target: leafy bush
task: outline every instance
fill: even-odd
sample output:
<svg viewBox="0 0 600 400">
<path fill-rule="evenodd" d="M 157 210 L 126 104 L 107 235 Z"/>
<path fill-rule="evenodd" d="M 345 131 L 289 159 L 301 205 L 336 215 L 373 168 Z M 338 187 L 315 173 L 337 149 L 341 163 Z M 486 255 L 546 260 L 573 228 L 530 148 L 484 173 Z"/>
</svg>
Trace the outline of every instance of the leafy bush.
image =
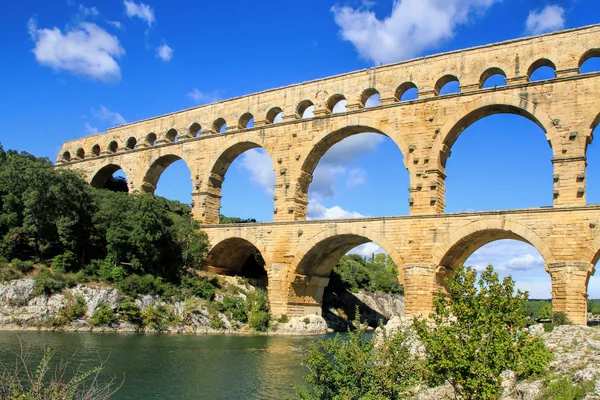
<svg viewBox="0 0 600 400">
<path fill-rule="evenodd" d="M 134 274 L 127 277 L 118 284 L 119 289 L 127 296 L 135 297 L 139 295 L 159 295 L 162 291 L 162 282 L 160 279 L 148 274 L 142 276 Z"/>
<path fill-rule="evenodd" d="M 285 314 L 283 314 L 279 316 L 276 321 L 279 323 L 284 324 L 290 321 L 287 315 Z"/>
<path fill-rule="evenodd" d="M 54 257 L 51 265 L 54 272 L 61 273 L 66 273 L 64 272 L 75 270 L 78 265 L 78 261 L 76 256 L 73 252 L 69 251 L 65 251 L 65 252 Z"/>
<path fill-rule="evenodd" d="M 266 331 L 268 329 L 270 320 L 270 311 L 268 303 L 268 296 L 265 290 L 258 288 L 247 294 L 248 322 L 249 326 L 257 331 L 262 332 Z"/>
<path fill-rule="evenodd" d="M 554 329 L 554 324 L 551 322 L 546 322 L 544 323 L 543 324 L 544 332 L 552 332 Z"/>
<path fill-rule="evenodd" d="M 7 263 L 0 264 L 0 282 L 4 282 L 22 278 L 22 274 L 15 268 Z"/>
<path fill-rule="evenodd" d="M 26 274 L 32 271 L 34 263 L 31 261 L 24 261 L 17 259 L 13 259 L 10 264 L 14 268 L 18 271 L 23 274 Z"/>
<path fill-rule="evenodd" d="M 214 297 L 216 291 L 219 287 L 216 281 L 193 275 L 185 275 L 182 279 L 181 284 L 183 287 L 189 290 L 191 295 L 205 299 L 211 301 Z"/>
<path fill-rule="evenodd" d="M 53 274 L 48 268 L 42 267 L 39 272 L 37 276 L 34 278 L 35 282 L 35 286 L 32 295 L 34 297 L 43 294 L 45 294 L 49 296 L 55 293 L 61 292 L 67 285 L 66 284 L 65 277 L 61 274 Z"/>
<path fill-rule="evenodd" d="M 415 327 L 426 349 L 426 365 L 431 383 L 439 384 L 445 381 L 451 384 L 457 395 L 463 398 L 494 398 L 502 391 L 500 375 L 503 371 L 509 369 L 515 371 L 523 378 L 540 374 L 547 369 L 551 355 L 540 338 L 530 336 L 524 329 L 527 324 L 524 305 L 528 295 L 519 290 L 514 294 L 514 282 L 509 275 L 501 283 L 492 267 L 488 266 L 477 281 L 477 272 L 469 267 L 456 270 L 453 279 L 447 281 L 449 293 L 447 297 L 439 291 L 434 299 L 435 313 L 430 315 L 431 322 L 420 318 L 415 321 Z"/>
<path fill-rule="evenodd" d="M 332 288 L 347 290 L 355 293 L 362 289 L 371 292 L 379 292 L 397 294 L 403 294 L 403 289 L 398 280 L 398 269 L 389 256 L 382 254 L 375 255 L 368 260 L 359 255 L 352 254 L 343 256 L 335 267 L 330 277 Z"/>
<path fill-rule="evenodd" d="M 574 383 L 567 377 L 560 377 L 560 378 L 550 381 L 543 392 L 539 399 L 542 400 L 581 400 L 589 393 L 594 392 L 594 381 L 585 381 Z"/>
<path fill-rule="evenodd" d="M 398 331 L 391 335 L 383 334 L 383 343 L 376 350 L 374 341 L 366 337 L 365 327 L 356 319 L 357 330 L 349 333 L 344 337 L 337 335 L 332 339 L 322 340 L 311 344 L 308 354 L 303 361 L 310 371 L 304 378 L 309 387 L 296 387 L 297 396 L 302 399 L 396 399 L 408 397 L 411 388 L 421 377 L 420 364 L 411 354 L 408 334 L 404 331 Z"/>
<path fill-rule="evenodd" d="M 226 326 L 225 322 L 222 320 L 220 316 L 216 315 L 217 316 L 212 317 L 210 323 L 211 328 L 216 329 L 220 329 L 218 330 L 225 328 Z"/>
<path fill-rule="evenodd" d="M 143 326 L 144 320 L 143 322 L 142 314 L 140 308 L 136 305 L 134 300 L 130 298 L 126 298 L 120 305 L 120 315 L 127 321 L 139 327 Z"/>
<path fill-rule="evenodd" d="M 93 326 L 108 326 L 112 323 L 117 321 L 116 315 L 114 310 L 110 307 L 103 305 L 101 305 L 95 312 L 92 317 L 90 321 Z"/>
<path fill-rule="evenodd" d="M 262 310 L 258 310 L 251 313 L 248 318 L 248 323 L 251 328 L 259 332 L 265 332 L 269 328 L 270 318 L 270 313 Z"/>
<path fill-rule="evenodd" d="M 552 323 L 555 325 L 570 325 L 572 324 L 565 313 L 563 312 L 554 312 L 552 315 Z"/>
<path fill-rule="evenodd" d="M 224 296 L 222 302 L 215 302 L 215 306 L 217 311 L 221 312 L 226 315 L 230 320 L 234 320 L 239 322 L 244 323 L 248 321 L 248 308 L 246 302 L 242 299 L 238 297 L 232 296 Z"/>
<path fill-rule="evenodd" d="M 79 319 L 85 315 L 87 310 L 87 305 L 83 296 L 78 295 L 74 297 L 70 296 L 68 297 L 67 301 L 61 311 L 61 315 L 65 318 L 70 322 Z"/>
<path fill-rule="evenodd" d="M 154 304 L 141 311 L 143 325 L 156 330 L 160 332 L 165 331 L 168 327 L 180 322 L 176 315 L 175 315 L 171 309 L 164 305 Z"/>
</svg>

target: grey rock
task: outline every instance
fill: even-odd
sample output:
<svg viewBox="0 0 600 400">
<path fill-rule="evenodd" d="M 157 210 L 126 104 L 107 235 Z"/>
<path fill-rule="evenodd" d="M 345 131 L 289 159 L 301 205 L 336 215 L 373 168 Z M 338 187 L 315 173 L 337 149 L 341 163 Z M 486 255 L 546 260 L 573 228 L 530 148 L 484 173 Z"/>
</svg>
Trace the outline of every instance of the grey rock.
<svg viewBox="0 0 600 400">
<path fill-rule="evenodd" d="M 323 317 L 313 314 L 302 317 L 293 317 L 286 324 L 276 323 L 272 330 L 279 334 L 290 335 L 318 335 L 327 333 L 327 325 L 325 320 Z"/>
<path fill-rule="evenodd" d="M 21 306 L 26 305 L 35 287 L 35 281 L 31 279 L 21 279 L 19 280 L 15 280 L 6 285 L 0 285 L 0 303 L 12 306 Z"/>
<path fill-rule="evenodd" d="M 535 400 L 540 393 L 543 386 L 543 381 L 539 380 L 534 382 L 524 382 L 516 385 L 514 390 L 515 398 L 519 400 Z"/>
</svg>

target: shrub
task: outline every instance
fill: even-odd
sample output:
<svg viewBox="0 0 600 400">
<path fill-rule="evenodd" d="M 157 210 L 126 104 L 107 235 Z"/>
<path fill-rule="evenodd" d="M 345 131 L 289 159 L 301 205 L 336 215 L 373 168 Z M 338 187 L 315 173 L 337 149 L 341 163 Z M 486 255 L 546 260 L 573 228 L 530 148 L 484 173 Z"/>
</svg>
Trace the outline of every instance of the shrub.
<svg viewBox="0 0 600 400">
<path fill-rule="evenodd" d="M 180 321 L 171 309 L 164 305 L 154 304 L 141 311 L 143 321 L 143 325 L 151 328 L 161 332 L 165 330 L 170 326 L 175 324 Z"/>
<path fill-rule="evenodd" d="M 222 302 L 215 302 L 215 306 L 218 311 L 224 313 L 230 320 L 234 320 L 239 322 L 244 323 L 248 321 L 248 308 L 246 302 L 242 299 L 238 297 L 232 296 L 224 296 Z"/>
<path fill-rule="evenodd" d="M 5 281 L 9 281 L 17 279 L 21 279 L 22 275 L 17 269 L 8 264 L 0 264 L 0 281 L 5 282 Z"/>
<path fill-rule="evenodd" d="M 594 391 L 594 381 L 584 381 L 577 383 L 573 383 L 572 380 L 567 377 L 561 377 L 557 379 L 549 382 L 539 399 L 542 400 L 581 400 L 589 393 Z"/>
<path fill-rule="evenodd" d="M 23 274 L 26 274 L 32 271 L 34 263 L 31 261 L 22 261 L 17 259 L 13 259 L 11 262 L 12 267 L 16 269 L 18 271 Z"/>
<path fill-rule="evenodd" d="M 543 323 L 543 327 L 545 332 L 552 332 L 554 328 L 554 324 L 551 322 L 545 322 L 547 323 Z"/>
<path fill-rule="evenodd" d="M 554 325 L 570 325 L 572 324 L 564 312 L 554 312 L 552 315 L 552 321 Z"/>
<path fill-rule="evenodd" d="M 149 274 L 141 276 L 135 274 L 127 277 L 120 282 L 119 282 L 118 286 L 123 293 L 128 296 L 135 297 L 139 295 L 159 295 L 162 291 L 162 280 Z"/>
<path fill-rule="evenodd" d="M 225 328 L 226 326 L 225 322 L 221 319 L 221 317 L 217 315 L 218 316 L 213 317 L 210 322 L 210 326 L 214 329 L 220 329 L 218 330 Z"/>
<path fill-rule="evenodd" d="M 248 318 L 248 323 L 251 328 L 259 332 L 264 332 L 268 329 L 270 320 L 270 315 L 268 311 L 259 310 L 251 313 Z"/>
<path fill-rule="evenodd" d="M 109 276 L 109 280 L 113 282 L 118 282 L 122 281 L 125 277 L 126 276 L 126 272 L 124 268 L 119 266 L 114 266 L 110 269 Z"/>
<path fill-rule="evenodd" d="M 85 315 L 87 310 L 87 305 L 83 296 L 79 295 L 73 297 L 69 296 L 65 305 L 61 311 L 61 315 L 65 318 L 70 322 L 79 319 Z"/>
<path fill-rule="evenodd" d="M 523 378 L 542 373 L 548 366 L 551 355 L 540 338 L 530 336 L 524 329 L 527 324 L 524 305 L 528 295 L 520 291 L 514 292 L 514 282 L 510 276 L 500 282 L 492 267 L 488 266 L 477 281 L 477 272 L 471 267 L 456 269 L 453 279 L 447 280 L 449 293 L 446 297 L 439 290 L 434 300 L 435 314 L 430 314 L 431 322 L 420 319 L 415 320 L 415 327 L 425 347 L 425 361 L 431 383 L 440 383 L 444 381 L 450 383 L 459 397 L 470 399 L 477 398 L 487 399 L 494 398 L 502 391 L 500 374 L 507 369 L 515 371 Z"/>
<path fill-rule="evenodd" d="M 64 275 L 56 273 L 54 275 L 48 268 L 42 267 L 35 279 L 35 287 L 32 293 L 33 297 L 43 294 L 45 294 L 49 296 L 55 293 L 62 291 L 66 286 Z"/>
<path fill-rule="evenodd" d="M 211 301 L 214 297 L 216 291 L 219 287 L 214 280 L 209 280 L 205 278 L 189 275 L 185 275 L 182 279 L 181 283 L 183 287 L 188 289 L 192 295 Z"/>
<path fill-rule="evenodd" d="M 90 321 L 93 326 L 109 326 L 111 323 L 116 322 L 116 314 L 112 308 L 104 305 L 101 305 L 95 312 L 92 317 Z"/>
<path fill-rule="evenodd" d="M 51 266 L 54 272 L 60 273 L 64 273 L 76 269 L 78 262 L 76 255 L 70 251 L 66 251 L 63 253 L 58 255 L 53 258 Z"/>
<path fill-rule="evenodd" d="M 355 320 L 356 331 L 350 332 L 344 337 L 337 335 L 332 339 L 321 340 L 311 344 L 308 354 L 303 361 L 310 371 L 304 378 L 309 387 L 295 387 L 300 399 L 394 399 L 407 398 L 413 385 L 418 382 L 421 375 L 419 362 L 411 354 L 410 340 L 406 331 L 398 331 L 390 335 L 383 333 L 383 342 L 376 350 L 374 341 L 368 338 L 365 331 L 366 326 Z"/>
<path fill-rule="evenodd" d="M 140 308 L 136 305 L 134 300 L 130 298 L 126 298 L 120 305 L 120 315 L 127 321 L 139 327 L 143 326 L 144 320 L 143 322 L 142 314 Z"/>
<path fill-rule="evenodd" d="M 270 320 L 270 312 L 268 302 L 268 296 L 265 290 L 256 288 L 257 289 L 247 294 L 248 320 L 249 326 L 257 331 L 262 332 L 266 331 L 268 329 Z"/>
<path fill-rule="evenodd" d="M 283 314 L 279 316 L 276 321 L 279 323 L 284 324 L 290 321 L 287 315 L 285 314 Z"/>
</svg>

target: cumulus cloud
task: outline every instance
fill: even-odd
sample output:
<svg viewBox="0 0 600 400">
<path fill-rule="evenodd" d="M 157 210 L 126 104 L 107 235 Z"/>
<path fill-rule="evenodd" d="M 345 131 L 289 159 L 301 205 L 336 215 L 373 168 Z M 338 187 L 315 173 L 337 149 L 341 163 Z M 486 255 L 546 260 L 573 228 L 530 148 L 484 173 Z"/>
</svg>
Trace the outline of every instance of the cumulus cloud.
<svg viewBox="0 0 600 400">
<path fill-rule="evenodd" d="M 483 271 L 489 264 L 493 265 L 496 271 L 510 273 L 520 271 L 528 271 L 535 270 L 545 273 L 544 266 L 544 260 L 536 249 L 529 244 L 512 240 L 499 240 L 482 247 L 473 253 L 464 264 L 474 267 L 479 271 Z"/>
<path fill-rule="evenodd" d="M 251 149 L 242 154 L 241 159 L 241 166 L 250 172 L 250 181 L 263 188 L 267 194 L 273 194 L 275 181 L 275 174 L 270 157 L 267 152 L 262 149 Z"/>
<path fill-rule="evenodd" d="M 100 14 L 96 7 L 95 6 L 90 8 L 86 7 L 81 4 L 80 3 L 78 10 L 80 15 L 84 17 L 97 16 Z"/>
<path fill-rule="evenodd" d="M 102 104 L 99 109 L 92 109 L 92 115 L 100 121 L 108 123 L 114 125 L 122 125 L 128 123 L 125 119 L 120 113 L 112 111 L 108 109 Z"/>
<path fill-rule="evenodd" d="M 31 18 L 28 22 L 28 32 L 35 45 L 33 52 L 38 62 L 43 65 L 48 66 L 57 71 L 64 70 L 77 74 L 104 81 L 121 79 L 121 71 L 116 59 L 122 56 L 125 52 L 118 39 L 94 23 L 83 22 L 76 27 L 63 33 L 60 29 L 55 27 L 51 29 L 38 28 L 36 18 Z"/>
<path fill-rule="evenodd" d="M 356 254 L 360 255 L 364 257 L 370 257 L 374 254 L 387 254 L 379 245 L 374 242 L 370 242 L 356 247 L 346 254 Z"/>
<path fill-rule="evenodd" d="M 366 216 L 356 211 L 346 210 L 338 206 L 337 205 L 329 208 L 314 200 L 308 203 L 307 219 L 312 220 L 335 219 L 341 219 L 362 218 Z"/>
<path fill-rule="evenodd" d="M 162 45 L 156 48 L 156 57 L 161 59 L 161 60 L 166 62 L 172 59 L 173 58 L 174 50 L 165 43 L 162 44 Z"/>
<path fill-rule="evenodd" d="M 540 10 L 538 9 L 530 11 L 526 23 L 526 32 L 533 35 L 537 35 L 551 31 L 563 29 L 565 25 L 564 10 L 563 8 L 557 5 L 549 5 Z"/>
<path fill-rule="evenodd" d="M 126 13 L 128 17 L 133 18 L 135 17 L 141 19 L 151 26 L 155 21 L 154 11 L 151 6 L 141 3 L 138 4 L 133 1 L 129 1 L 125 0 L 124 3 L 126 9 Z"/>
<path fill-rule="evenodd" d="M 475 17 L 500 0 L 394 0 L 391 14 L 387 17 L 379 20 L 374 12 L 365 7 L 355 9 L 348 6 L 335 6 L 331 8 L 335 22 L 340 28 L 340 35 L 342 39 L 351 42 L 362 57 L 376 64 L 393 62 L 417 56 L 429 49 L 437 47 L 447 40 L 453 37 L 457 26 L 470 22 Z"/>
</svg>

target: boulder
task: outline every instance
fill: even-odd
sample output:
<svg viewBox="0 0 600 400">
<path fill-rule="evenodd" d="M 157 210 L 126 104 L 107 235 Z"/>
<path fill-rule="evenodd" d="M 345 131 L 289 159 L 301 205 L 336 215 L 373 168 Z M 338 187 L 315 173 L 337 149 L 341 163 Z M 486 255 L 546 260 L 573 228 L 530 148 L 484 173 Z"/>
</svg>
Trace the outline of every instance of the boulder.
<svg viewBox="0 0 600 400">
<path fill-rule="evenodd" d="M 12 306 L 22 306 L 26 305 L 35 287 L 35 281 L 32 279 L 21 279 L 19 280 L 15 280 L 6 285 L 0 285 L 0 303 Z"/>
<path fill-rule="evenodd" d="M 322 335 L 327 333 L 327 325 L 325 320 L 323 317 L 312 314 L 301 317 L 293 317 L 286 323 L 276 323 L 272 330 L 279 334 L 288 335 Z"/>
</svg>

